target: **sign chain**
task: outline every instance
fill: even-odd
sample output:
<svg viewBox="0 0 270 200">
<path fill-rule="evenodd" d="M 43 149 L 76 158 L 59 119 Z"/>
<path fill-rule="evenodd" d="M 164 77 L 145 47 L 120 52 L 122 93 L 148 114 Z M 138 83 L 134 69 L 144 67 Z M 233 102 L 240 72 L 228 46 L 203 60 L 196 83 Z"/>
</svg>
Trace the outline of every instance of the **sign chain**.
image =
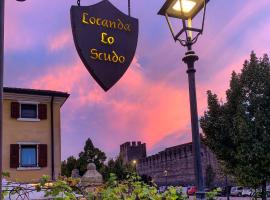
<svg viewBox="0 0 270 200">
<path fill-rule="evenodd" d="M 130 0 L 128 0 L 128 15 L 131 16 L 131 7 Z"/>
</svg>

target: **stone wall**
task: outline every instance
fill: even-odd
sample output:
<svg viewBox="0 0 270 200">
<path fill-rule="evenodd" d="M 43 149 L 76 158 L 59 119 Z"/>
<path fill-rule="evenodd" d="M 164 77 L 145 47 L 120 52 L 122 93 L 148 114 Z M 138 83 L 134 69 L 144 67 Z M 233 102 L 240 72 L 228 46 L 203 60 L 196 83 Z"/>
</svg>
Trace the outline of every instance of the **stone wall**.
<svg viewBox="0 0 270 200">
<path fill-rule="evenodd" d="M 125 163 L 130 162 L 134 160 L 138 161 L 139 159 L 146 158 L 146 144 L 139 141 L 140 142 L 127 142 L 121 145 L 120 148 L 120 156 L 123 158 L 124 162 Z"/>
<path fill-rule="evenodd" d="M 137 166 L 137 170 L 140 175 L 145 175 L 150 176 L 155 183 L 159 185 L 183 185 L 181 186 L 195 185 L 194 164 L 194 159 L 192 147 L 192 143 L 184 144 L 168 148 L 161 152 L 155 155 L 140 159 Z M 225 185 L 225 179 L 221 173 L 219 165 L 215 156 L 208 147 L 202 145 L 201 149 L 203 172 L 205 178 L 206 174 L 206 169 L 209 164 L 215 173 L 214 186 L 220 186 Z"/>
</svg>

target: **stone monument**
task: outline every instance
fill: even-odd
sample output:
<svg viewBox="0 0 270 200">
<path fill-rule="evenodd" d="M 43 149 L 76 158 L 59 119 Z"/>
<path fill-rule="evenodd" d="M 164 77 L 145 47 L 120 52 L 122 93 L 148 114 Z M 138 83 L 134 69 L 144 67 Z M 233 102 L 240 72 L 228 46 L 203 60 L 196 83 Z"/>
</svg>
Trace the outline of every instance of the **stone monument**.
<svg viewBox="0 0 270 200">
<path fill-rule="evenodd" d="M 88 192 L 92 192 L 96 189 L 94 188 L 100 186 L 103 184 L 103 178 L 101 174 L 96 170 L 96 167 L 94 163 L 89 163 L 87 166 L 87 170 L 83 176 L 82 175 L 81 181 L 81 185 L 87 193 Z"/>
</svg>

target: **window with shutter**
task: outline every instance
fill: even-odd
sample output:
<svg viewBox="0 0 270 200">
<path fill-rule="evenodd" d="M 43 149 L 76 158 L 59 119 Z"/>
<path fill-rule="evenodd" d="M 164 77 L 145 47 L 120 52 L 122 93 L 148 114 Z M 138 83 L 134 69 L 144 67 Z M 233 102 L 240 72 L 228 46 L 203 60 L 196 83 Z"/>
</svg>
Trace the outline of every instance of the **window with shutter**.
<svg viewBox="0 0 270 200">
<path fill-rule="evenodd" d="M 20 148 L 20 167 L 37 167 L 37 145 L 21 145 Z"/>
<path fill-rule="evenodd" d="M 45 144 L 25 143 L 21 143 L 20 141 L 20 144 L 11 144 L 10 147 L 10 167 L 12 168 L 16 168 L 20 170 L 37 169 L 41 167 L 46 167 L 47 165 L 47 145 Z"/>
<path fill-rule="evenodd" d="M 20 108 L 21 106 L 20 114 L 20 118 L 25 119 L 36 119 L 38 118 L 37 113 L 37 104 L 29 104 L 21 103 Z"/>
<path fill-rule="evenodd" d="M 21 121 L 35 121 L 46 120 L 47 118 L 47 104 L 41 104 L 30 102 L 12 102 L 11 105 L 11 117 Z"/>
<path fill-rule="evenodd" d="M 39 104 L 38 107 L 38 115 L 39 119 L 43 120 L 46 119 L 47 119 L 47 105 L 45 104 Z"/>
<path fill-rule="evenodd" d="M 20 117 L 20 104 L 17 102 L 12 102 L 11 105 L 11 116 L 12 118 L 16 118 L 16 119 Z"/>
<path fill-rule="evenodd" d="M 38 147 L 38 163 L 39 167 L 47 167 L 47 145 L 45 144 L 39 144 Z"/>
<path fill-rule="evenodd" d="M 11 144 L 10 147 L 10 168 L 18 168 L 19 166 L 19 145 L 17 144 Z"/>
</svg>

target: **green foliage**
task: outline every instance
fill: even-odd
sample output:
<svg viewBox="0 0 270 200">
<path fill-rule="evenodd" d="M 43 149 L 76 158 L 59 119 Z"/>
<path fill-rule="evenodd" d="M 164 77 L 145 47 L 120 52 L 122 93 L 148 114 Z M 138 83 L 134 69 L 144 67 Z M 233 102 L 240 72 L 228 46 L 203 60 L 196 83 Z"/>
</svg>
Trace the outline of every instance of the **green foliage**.
<svg viewBox="0 0 270 200">
<path fill-rule="evenodd" d="M 100 171 L 102 167 L 103 169 L 104 163 L 105 159 L 106 161 L 106 156 L 104 152 L 94 146 L 90 138 L 88 138 L 86 142 L 84 147 L 84 151 L 83 151 L 79 153 L 79 157 L 77 160 L 76 158 L 72 156 L 67 159 L 67 161 L 63 161 L 61 165 L 61 172 L 62 176 L 65 176 L 70 177 L 71 175 L 72 170 L 76 168 L 79 169 L 80 175 L 82 175 L 86 172 L 87 168 L 87 164 L 92 163 L 94 163 L 96 166 L 98 171 Z"/>
<path fill-rule="evenodd" d="M 51 197 L 52 199 L 61 200 L 76 200 L 75 192 L 79 192 L 79 190 L 77 186 L 80 180 L 76 179 L 68 178 L 62 178 L 58 180 L 55 182 L 48 182 L 50 181 L 50 177 L 46 175 L 45 175 L 41 177 L 40 181 L 34 188 L 32 187 L 27 186 L 24 184 L 17 183 L 16 186 L 12 185 L 13 184 L 8 183 L 6 188 L 2 193 L 2 199 L 7 196 L 11 195 L 12 200 L 13 198 L 28 199 L 30 194 L 36 191 L 37 192 L 44 191 L 45 195 L 45 197 Z M 5 174 L 5 177 L 10 174 L 7 173 L 2 173 Z"/>
<path fill-rule="evenodd" d="M 219 192 L 221 192 L 221 190 L 222 189 L 218 188 L 216 189 L 215 189 L 211 191 L 206 193 L 206 199 L 209 200 L 215 200 Z"/>
<path fill-rule="evenodd" d="M 133 175 L 128 176 L 126 180 L 122 181 L 117 181 L 115 175 L 113 174 L 112 173 L 106 185 L 101 188 L 99 188 L 96 192 L 92 193 L 90 193 L 88 197 L 89 199 L 93 199 L 93 197 L 97 199 L 108 200 L 117 200 L 121 199 L 126 200 L 138 200 L 136 199 L 143 200 L 186 200 L 189 198 L 185 195 L 182 195 L 181 190 L 181 188 L 176 188 L 172 187 L 168 188 L 168 190 L 162 194 L 157 191 L 156 187 L 147 185 L 141 181 L 140 177 L 136 176 L 135 174 Z"/>
<path fill-rule="evenodd" d="M 2 178 L 9 178 L 10 177 L 10 173 L 6 171 L 3 171 L 2 174 Z"/>
<path fill-rule="evenodd" d="M 36 185 L 36 191 L 41 191 L 41 190 L 45 191 L 45 197 L 52 197 L 57 200 L 76 200 L 76 197 L 74 192 L 74 188 L 79 182 L 79 180 L 70 178 L 66 178 L 60 179 L 55 182 L 51 183 L 48 183 L 48 182 L 50 178 L 49 176 L 44 176 L 40 179 L 40 183 Z"/>
<path fill-rule="evenodd" d="M 61 163 L 61 175 L 64 176 L 70 177 L 73 169 L 75 169 L 77 166 L 77 159 L 73 156 L 71 156 L 67 158 L 67 162 L 66 160 Z"/>
<path fill-rule="evenodd" d="M 95 147 L 94 146 L 90 138 L 86 141 L 84 148 L 84 152 L 83 150 L 79 155 L 79 159 L 77 161 L 77 166 L 79 170 L 81 175 L 82 175 L 86 172 L 87 168 L 87 164 L 92 163 L 90 162 L 95 163 L 96 166 L 98 171 L 100 171 L 100 170 L 104 164 L 105 159 L 106 161 L 106 156 L 104 152 L 103 152 L 99 149 Z"/>
<path fill-rule="evenodd" d="M 104 165 L 102 169 L 101 168 L 101 172 L 105 181 L 109 180 L 111 174 L 115 174 L 118 178 L 118 180 L 122 180 L 126 179 L 127 176 L 136 172 L 135 166 L 132 165 L 128 163 L 125 164 L 122 158 L 121 157 L 117 157 L 114 161 L 114 159 L 111 159 L 109 160 L 107 165 Z"/>
<path fill-rule="evenodd" d="M 3 171 L 2 174 L 2 178 L 9 178 L 10 177 L 10 173 L 5 171 Z M 8 195 L 9 191 L 8 193 L 8 190 L 4 189 L 2 192 L 1 197 L 2 195 L 2 199 L 4 199 L 4 197 Z"/>
<path fill-rule="evenodd" d="M 229 89 L 226 91 L 227 101 L 224 105 L 218 101 L 218 97 L 210 91 L 208 91 L 208 108 L 201 120 L 201 126 L 205 135 L 204 141 L 215 153 L 217 157 L 225 167 L 227 173 L 232 175 L 237 178 L 238 182 L 243 185 L 256 187 L 265 182 L 270 180 L 270 91 L 270 64 L 268 56 L 264 54 L 263 58 L 258 59 L 253 51 L 249 61 L 245 61 L 242 71 L 238 74 L 233 71 Z"/>
</svg>

